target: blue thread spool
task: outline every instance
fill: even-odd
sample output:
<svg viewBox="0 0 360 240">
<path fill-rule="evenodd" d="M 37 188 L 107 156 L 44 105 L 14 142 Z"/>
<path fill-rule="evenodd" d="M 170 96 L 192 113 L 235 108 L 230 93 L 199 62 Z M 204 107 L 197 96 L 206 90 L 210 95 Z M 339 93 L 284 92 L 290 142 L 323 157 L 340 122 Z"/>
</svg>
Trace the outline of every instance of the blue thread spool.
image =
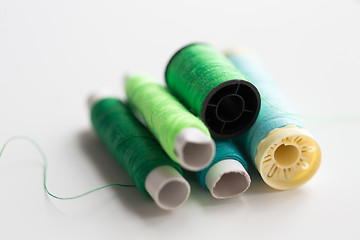
<svg viewBox="0 0 360 240">
<path fill-rule="evenodd" d="M 243 146 L 252 159 L 263 179 L 268 185 L 276 189 L 283 190 L 295 188 L 305 183 L 316 173 L 321 161 L 321 151 L 319 146 L 312 136 L 304 127 L 301 121 L 298 120 L 294 114 L 290 114 L 291 109 L 278 87 L 255 57 L 244 54 L 231 53 L 227 55 L 234 65 L 248 77 L 249 81 L 253 83 L 259 90 L 262 97 L 261 110 L 258 118 L 251 128 L 237 139 L 237 143 Z"/>
<path fill-rule="evenodd" d="M 244 192 L 249 188 L 251 181 L 250 177 L 247 172 L 248 166 L 242 155 L 231 140 L 224 141 L 216 141 L 216 153 L 214 158 L 211 164 L 206 168 L 195 173 L 200 183 L 204 188 L 209 190 L 213 197 L 221 199 L 228 198 L 238 195 Z"/>
</svg>

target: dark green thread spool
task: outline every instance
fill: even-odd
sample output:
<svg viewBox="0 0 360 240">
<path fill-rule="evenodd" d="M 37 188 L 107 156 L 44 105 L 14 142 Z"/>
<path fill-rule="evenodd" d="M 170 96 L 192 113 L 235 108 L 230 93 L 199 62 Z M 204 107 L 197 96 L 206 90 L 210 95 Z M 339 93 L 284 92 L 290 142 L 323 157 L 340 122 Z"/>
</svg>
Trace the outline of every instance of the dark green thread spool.
<svg viewBox="0 0 360 240">
<path fill-rule="evenodd" d="M 249 129 L 256 119 L 259 113 L 260 107 L 260 97 L 259 93 L 254 85 L 250 83 L 242 73 L 234 67 L 232 63 L 220 52 L 208 45 L 199 43 L 186 46 L 179 50 L 168 63 L 165 74 L 167 84 L 173 93 L 198 116 L 199 116 L 208 127 L 212 136 L 217 139 L 229 139 L 237 136 Z"/>
<path fill-rule="evenodd" d="M 94 95 L 90 100 L 91 110 L 91 119 L 94 129 L 116 159 L 129 175 L 135 184 L 143 194 L 151 196 L 160 208 L 167 209 L 172 209 L 181 205 L 188 198 L 190 191 L 190 187 L 188 183 L 182 176 L 182 170 L 178 164 L 170 160 L 151 133 L 139 122 L 119 99 L 113 98 L 104 98 Z"/>
</svg>

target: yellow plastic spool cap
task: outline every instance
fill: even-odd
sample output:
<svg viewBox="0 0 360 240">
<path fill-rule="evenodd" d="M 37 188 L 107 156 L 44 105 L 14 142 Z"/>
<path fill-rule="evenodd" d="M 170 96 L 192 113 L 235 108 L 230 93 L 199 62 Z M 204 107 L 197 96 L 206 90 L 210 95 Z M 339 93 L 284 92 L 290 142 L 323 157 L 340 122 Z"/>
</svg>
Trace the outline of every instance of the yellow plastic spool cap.
<svg viewBox="0 0 360 240">
<path fill-rule="evenodd" d="M 321 151 L 319 146 L 307 130 L 299 128 L 295 126 L 286 126 L 286 127 L 275 129 L 268 134 L 268 136 L 261 141 L 258 146 L 258 150 L 255 159 L 256 165 L 264 181 L 273 188 L 280 190 L 285 190 L 295 188 L 300 186 L 307 182 L 316 172 L 318 170 L 321 160 Z"/>
</svg>

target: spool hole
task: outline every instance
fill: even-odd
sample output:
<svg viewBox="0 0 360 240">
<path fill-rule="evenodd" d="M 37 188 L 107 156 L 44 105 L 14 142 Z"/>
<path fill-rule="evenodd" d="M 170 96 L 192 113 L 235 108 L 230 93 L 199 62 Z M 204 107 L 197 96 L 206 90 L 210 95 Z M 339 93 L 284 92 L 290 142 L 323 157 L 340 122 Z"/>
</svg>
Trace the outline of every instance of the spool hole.
<svg viewBox="0 0 360 240">
<path fill-rule="evenodd" d="M 184 162 L 187 166 L 197 170 L 201 169 L 209 165 L 212 160 L 212 159 L 214 152 L 211 142 L 206 142 L 202 143 L 196 142 L 189 142 L 184 146 L 183 153 L 183 160 Z"/>
<path fill-rule="evenodd" d="M 243 111 L 244 107 L 244 102 L 243 100 L 240 96 L 233 94 L 232 95 L 228 95 L 222 98 L 219 103 L 216 110 L 217 115 L 222 121 L 226 122 L 230 122 L 235 120 L 238 119 L 241 115 Z"/>
<path fill-rule="evenodd" d="M 213 189 L 213 194 L 218 198 L 226 198 L 234 196 L 239 194 L 243 192 L 248 188 L 250 183 L 248 179 L 245 175 L 238 172 L 230 172 L 222 175 L 220 179 L 217 182 Z"/>
<path fill-rule="evenodd" d="M 184 203 L 188 197 L 190 192 L 189 187 L 186 183 L 187 182 L 178 181 L 174 180 L 167 183 L 163 186 L 159 193 L 158 197 L 159 201 L 163 208 L 168 209 L 172 209 L 177 207 Z"/>
<path fill-rule="evenodd" d="M 275 150 L 274 157 L 276 162 L 281 166 L 286 167 L 290 166 L 294 164 L 298 161 L 300 154 L 300 152 L 296 146 L 292 145 L 286 145 L 282 144 Z"/>
</svg>

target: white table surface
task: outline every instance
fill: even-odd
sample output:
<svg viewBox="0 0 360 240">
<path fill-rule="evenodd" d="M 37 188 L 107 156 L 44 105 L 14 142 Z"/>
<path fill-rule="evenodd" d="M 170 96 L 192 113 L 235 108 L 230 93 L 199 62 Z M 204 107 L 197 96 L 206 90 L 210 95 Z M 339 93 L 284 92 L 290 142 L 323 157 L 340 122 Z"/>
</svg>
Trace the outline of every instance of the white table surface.
<svg viewBox="0 0 360 240">
<path fill-rule="evenodd" d="M 215 200 L 195 182 L 191 182 L 192 193 L 185 205 L 173 212 L 162 211 L 136 189 L 109 188 L 77 200 L 63 201 L 50 198 L 43 192 L 42 160 L 34 148 L 24 141 L 13 142 L 6 150 L 0 162 L 0 239 L 222 239 L 226 238 L 245 239 L 359 239 L 360 189 L 359 185 L 360 113 L 359 105 L 360 77 L 360 2 L 355 0 L 333 1 L 318 0 L 290 1 L 206 1 L 185 0 L 181 1 L 91 1 L 1 0 L 0 5 L 0 144 L 13 135 L 24 135 L 32 137 L 42 146 L 49 160 L 48 185 L 50 191 L 59 196 L 70 196 L 110 183 L 131 183 L 129 179 L 92 132 L 85 102 L 89 92 L 105 86 L 123 91 L 122 79 L 125 74 L 137 71 L 150 73 L 162 81 L 166 63 L 173 53 L 185 44 L 197 41 L 209 43 L 222 50 L 238 46 L 250 49 L 257 53 L 277 80 L 298 113 L 314 116 L 329 115 L 328 119 L 304 120 L 323 149 L 323 162 L 315 177 L 299 189 L 288 191 L 275 191 L 266 186 L 255 173 L 250 190 L 240 196 L 227 200 Z M 340 121 L 333 118 L 340 115 Z"/>
</svg>

